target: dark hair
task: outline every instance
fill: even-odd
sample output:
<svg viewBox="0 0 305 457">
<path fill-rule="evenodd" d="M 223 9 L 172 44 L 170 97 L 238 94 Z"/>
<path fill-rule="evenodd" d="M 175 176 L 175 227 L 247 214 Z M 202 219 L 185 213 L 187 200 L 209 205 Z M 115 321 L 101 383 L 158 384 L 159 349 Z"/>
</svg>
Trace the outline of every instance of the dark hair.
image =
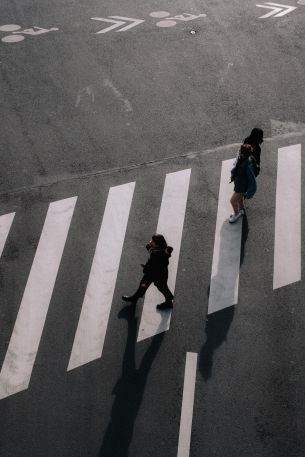
<svg viewBox="0 0 305 457">
<path fill-rule="evenodd" d="M 249 137 L 249 139 L 254 141 L 258 143 L 259 143 L 263 142 L 263 137 L 264 133 L 262 129 L 258 128 L 253 128 Z"/>
<path fill-rule="evenodd" d="M 163 235 L 159 234 L 154 234 L 152 237 L 152 239 L 157 245 L 159 247 L 162 249 L 164 249 L 168 246 L 167 245 L 166 241 Z"/>
<path fill-rule="evenodd" d="M 253 147 L 249 144 L 243 144 L 240 148 L 240 156 L 244 159 L 248 158 L 253 152 Z"/>
</svg>

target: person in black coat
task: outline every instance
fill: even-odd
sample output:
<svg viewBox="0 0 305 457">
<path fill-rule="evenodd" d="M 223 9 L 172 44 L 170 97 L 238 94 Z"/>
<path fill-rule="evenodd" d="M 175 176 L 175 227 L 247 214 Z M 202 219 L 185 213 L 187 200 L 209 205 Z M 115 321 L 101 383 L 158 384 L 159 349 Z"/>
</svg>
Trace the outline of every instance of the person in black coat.
<svg viewBox="0 0 305 457">
<path fill-rule="evenodd" d="M 142 265 L 144 274 L 140 282 L 140 284 L 136 292 L 131 296 L 122 296 L 122 300 L 135 304 L 139 298 L 144 296 L 149 286 L 153 283 L 164 296 L 165 298 L 165 302 L 157 305 L 157 309 L 162 310 L 173 308 L 173 295 L 169 289 L 167 284 L 168 276 L 168 269 L 169 259 L 173 250 L 173 248 L 167 245 L 166 241 L 163 235 L 159 234 L 154 234 L 146 247 L 150 254 L 149 258 L 145 265 Z"/>
<path fill-rule="evenodd" d="M 252 154 L 252 160 L 254 171 L 255 177 L 256 175 L 257 177 L 260 172 L 260 162 L 261 148 L 260 146 L 263 142 L 263 136 L 264 134 L 262 129 L 258 128 L 253 128 L 249 136 L 245 138 L 243 143 L 245 144 L 249 144 L 252 146 L 253 150 L 251 156 Z"/>
<path fill-rule="evenodd" d="M 255 162 L 253 158 L 253 147 L 249 144 L 243 144 L 240 149 L 239 155 L 234 167 L 231 171 L 231 182 L 234 182 L 234 192 L 230 201 L 234 211 L 234 213 L 230 215 L 229 222 L 232 223 L 236 222 L 239 218 L 245 214 L 244 203 L 244 198 L 252 198 L 256 191 L 256 183 L 255 170 L 254 166 Z"/>
</svg>

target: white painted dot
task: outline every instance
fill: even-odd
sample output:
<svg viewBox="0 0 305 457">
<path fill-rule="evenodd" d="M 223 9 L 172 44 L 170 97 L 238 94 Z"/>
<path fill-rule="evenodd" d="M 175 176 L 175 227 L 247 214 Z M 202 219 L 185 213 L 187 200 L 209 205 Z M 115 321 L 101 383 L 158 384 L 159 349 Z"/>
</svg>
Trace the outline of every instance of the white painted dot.
<svg viewBox="0 0 305 457">
<path fill-rule="evenodd" d="M 176 25 L 177 23 L 175 21 L 169 20 L 165 20 L 163 21 L 159 21 L 156 25 L 159 27 L 171 27 Z"/>
<path fill-rule="evenodd" d="M 305 0 L 298 0 L 297 3 L 301 5 L 305 5 Z"/>
<path fill-rule="evenodd" d="M 162 18 L 166 17 L 170 15 L 170 13 L 165 11 L 156 11 L 158 12 L 154 12 L 150 13 L 150 16 L 153 17 L 158 18 Z"/>
<path fill-rule="evenodd" d="M 9 24 L 9 25 L 0 26 L 0 31 L 6 32 L 10 32 L 15 31 L 20 29 L 22 28 L 18 25 L 13 24 Z"/>
<path fill-rule="evenodd" d="M 9 35 L 7 36 L 2 38 L 2 41 L 6 43 L 14 43 L 22 41 L 25 37 L 22 35 Z"/>
</svg>

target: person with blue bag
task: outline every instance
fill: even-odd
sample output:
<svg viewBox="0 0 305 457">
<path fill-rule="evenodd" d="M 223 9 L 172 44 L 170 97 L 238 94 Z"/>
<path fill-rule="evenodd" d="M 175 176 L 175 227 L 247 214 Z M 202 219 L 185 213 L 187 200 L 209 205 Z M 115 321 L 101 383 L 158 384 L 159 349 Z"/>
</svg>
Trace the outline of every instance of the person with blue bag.
<svg viewBox="0 0 305 457">
<path fill-rule="evenodd" d="M 249 199 L 253 197 L 257 189 L 255 168 L 256 160 L 253 154 L 253 147 L 249 144 L 243 144 L 240 149 L 239 155 L 231 172 L 231 182 L 234 182 L 234 192 L 231 198 L 230 202 L 233 208 L 234 213 L 230 214 L 229 221 L 230 223 L 234 223 L 245 214 L 244 199 Z"/>
</svg>

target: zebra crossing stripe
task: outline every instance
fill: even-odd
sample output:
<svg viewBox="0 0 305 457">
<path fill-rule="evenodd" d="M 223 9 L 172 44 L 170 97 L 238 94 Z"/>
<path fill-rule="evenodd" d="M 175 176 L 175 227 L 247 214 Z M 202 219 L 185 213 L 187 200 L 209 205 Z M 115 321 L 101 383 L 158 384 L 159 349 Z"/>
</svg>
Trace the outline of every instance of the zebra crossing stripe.
<svg viewBox="0 0 305 457">
<path fill-rule="evenodd" d="M 290 146 L 278 149 L 278 158 L 276 196 L 275 228 L 274 259 L 273 290 L 297 281 L 301 280 L 301 144 Z"/>
<path fill-rule="evenodd" d="M 182 403 L 180 425 L 178 448 L 177 457 L 189 457 L 192 425 L 193 411 L 194 400 L 195 392 L 196 374 L 197 366 L 197 353 L 188 352 L 186 355 L 186 360 L 184 382 Z"/>
<path fill-rule="evenodd" d="M 163 234 L 168 243 L 174 248 L 170 261 L 168 285 L 171 291 L 174 293 L 177 272 L 183 228 L 190 179 L 191 169 L 187 169 L 180 171 L 167 174 L 166 177 L 164 189 L 157 228 L 157 233 Z M 168 330 L 170 325 L 171 311 L 163 312 L 157 312 L 155 305 L 165 300 L 162 294 L 152 285 L 146 293 L 139 329 L 138 338 L 138 342 Z"/>
<path fill-rule="evenodd" d="M 130 183 L 110 188 L 92 265 L 73 346 L 67 370 L 71 370 L 101 357 L 108 323 L 109 317 L 120 261 L 135 185 L 135 181 Z"/>
<path fill-rule="evenodd" d="M 208 314 L 210 314 L 230 306 L 237 304 L 238 296 L 239 273 L 242 226 L 242 218 L 233 224 L 228 223 L 228 219 L 232 209 L 230 202 L 230 197 L 233 192 L 233 185 L 229 183 L 230 173 L 235 159 L 230 159 L 222 162 L 221 176 L 218 203 L 213 256 L 208 309 Z"/>
<path fill-rule="evenodd" d="M 15 214 L 16 213 L 11 213 L 4 215 L 0 216 L 0 255 L 1 257 L 5 244 L 6 240 L 12 224 Z"/>
<path fill-rule="evenodd" d="M 77 197 L 66 199 L 50 203 L 34 259 L 23 296 L 9 345 L 0 374 L 0 399 L 22 391 L 28 388 L 32 371 L 39 345 L 61 259 L 72 217 Z"/>
</svg>

